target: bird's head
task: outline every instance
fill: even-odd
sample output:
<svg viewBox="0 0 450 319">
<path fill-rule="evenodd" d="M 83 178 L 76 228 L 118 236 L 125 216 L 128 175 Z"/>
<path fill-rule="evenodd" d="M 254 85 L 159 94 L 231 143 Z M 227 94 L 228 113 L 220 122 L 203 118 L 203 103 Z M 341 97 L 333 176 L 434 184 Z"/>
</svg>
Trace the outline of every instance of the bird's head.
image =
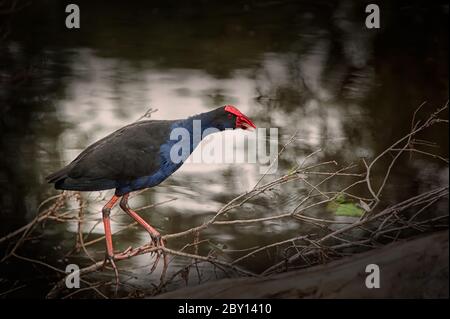
<svg viewBox="0 0 450 319">
<path fill-rule="evenodd" d="M 226 105 L 210 113 L 214 117 L 210 123 L 215 127 L 221 130 L 228 129 L 238 129 L 238 128 L 246 130 L 256 128 L 255 124 L 246 116 L 238 110 L 235 106 L 230 105 Z"/>
<path fill-rule="evenodd" d="M 231 127 L 234 129 L 240 128 L 245 130 L 249 129 L 256 128 L 256 125 L 246 116 L 242 113 L 234 106 L 230 105 L 226 105 L 224 108 L 225 113 L 229 121 L 233 124 L 235 125 Z"/>
</svg>

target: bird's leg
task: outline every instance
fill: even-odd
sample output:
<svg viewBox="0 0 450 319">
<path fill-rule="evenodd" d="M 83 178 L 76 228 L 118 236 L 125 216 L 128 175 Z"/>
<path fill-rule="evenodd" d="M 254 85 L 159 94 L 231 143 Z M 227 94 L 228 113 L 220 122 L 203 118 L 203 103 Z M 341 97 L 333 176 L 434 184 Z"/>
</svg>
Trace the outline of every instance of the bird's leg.
<svg viewBox="0 0 450 319">
<path fill-rule="evenodd" d="M 102 211 L 106 242 L 106 256 L 104 264 L 105 265 L 107 261 L 110 263 L 115 273 L 116 283 L 116 291 L 119 283 L 118 271 L 114 261 L 114 255 L 112 237 L 110 222 L 110 214 L 111 210 L 114 206 L 120 197 L 115 195 L 114 195 L 103 208 Z"/>
<path fill-rule="evenodd" d="M 130 208 L 128 204 L 128 200 L 129 194 L 124 194 L 120 202 L 120 207 L 137 222 L 143 227 L 145 228 L 150 235 L 154 244 L 156 245 L 162 241 L 160 233 L 154 228 L 150 225 L 141 217 L 134 211 Z"/>
<path fill-rule="evenodd" d="M 120 202 L 120 207 L 137 222 L 143 227 L 145 228 L 150 235 L 155 246 L 164 248 L 165 246 L 160 233 L 154 228 L 150 225 L 141 217 L 134 211 L 130 208 L 128 204 L 128 200 L 129 194 L 124 194 Z M 163 281 L 168 265 L 168 261 L 166 253 L 163 250 L 162 252 L 164 264 L 163 270 L 161 276 L 161 281 Z M 152 267 L 151 274 L 155 269 L 160 259 L 161 255 L 158 249 L 156 259 Z"/>
</svg>

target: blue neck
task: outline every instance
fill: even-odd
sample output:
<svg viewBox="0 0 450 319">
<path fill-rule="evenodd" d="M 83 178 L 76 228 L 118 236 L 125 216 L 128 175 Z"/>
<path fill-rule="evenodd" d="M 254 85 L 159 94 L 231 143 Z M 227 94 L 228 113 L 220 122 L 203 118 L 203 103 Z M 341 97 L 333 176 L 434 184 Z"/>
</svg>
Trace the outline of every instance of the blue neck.
<svg viewBox="0 0 450 319">
<path fill-rule="evenodd" d="M 207 112 L 192 116 L 188 118 L 175 121 L 172 125 L 172 129 L 177 128 L 184 128 L 189 132 L 190 136 L 190 144 L 191 154 L 198 145 L 204 137 L 213 133 L 217 132 L 222 131 L 228 128 L 232 129 L 232 127 L 225 127 L 228 125 L 221 122 L 217 122 L 215 119 L 217 110 L 212 110 L 214 111 Z"/>
</svg>

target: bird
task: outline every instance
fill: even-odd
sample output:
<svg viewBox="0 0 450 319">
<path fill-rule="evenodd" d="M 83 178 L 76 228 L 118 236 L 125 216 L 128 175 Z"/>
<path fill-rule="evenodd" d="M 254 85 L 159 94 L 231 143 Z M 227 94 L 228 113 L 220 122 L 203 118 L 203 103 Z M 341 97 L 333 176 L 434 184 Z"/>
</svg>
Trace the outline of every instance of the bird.
<svg viewBox="0 0 450 319">
<path fill-rule="evenodd" d="M 119 205 L 122 210 L 130 216 L 150 234 L 152 245 L 158 248 L 156 260 L 153 265 L 151 272 L 155 269 L 161 255 L 158 251 L 166 246 L 159 232 L 133 210 L 127 203 L 131 192 L 153 187 L 161 183 L 179 169 L 203 138 L 207 135 L 228 129 L 256 129 L 256 125 L 233 105 L 225 105 L 210 111 L 191 116 L 185 119 L 171 120 L 143 120 L 132 123 L 121 128 L 92 144 L 85 149 L 68 165 L 46 177 L 46 182 L 54 184 L 55 189 L 78 191 L 99 191 L 111 189 L 115 189 L 114 194 L 102 208 L 102 214 L 106 243 L 105 263 L 109 262 L 114 270 L 118 281 L 118 274 L 115 261 L 124 258 L 126 252 L 114 254 L 110 220 L 110 212 L 120 199 Z M 168 266 L 166 253 L 162 251 L 164 266 L 162 274 L 162 278 Z M 181 131 L 189 133 L 188 141 L 181 142 Z M 185 147 L 182 157 L 173 155 L 179 155 L 180 145 Z M 194 136 L 196 128 L 198 136 Z"/>
</svg>

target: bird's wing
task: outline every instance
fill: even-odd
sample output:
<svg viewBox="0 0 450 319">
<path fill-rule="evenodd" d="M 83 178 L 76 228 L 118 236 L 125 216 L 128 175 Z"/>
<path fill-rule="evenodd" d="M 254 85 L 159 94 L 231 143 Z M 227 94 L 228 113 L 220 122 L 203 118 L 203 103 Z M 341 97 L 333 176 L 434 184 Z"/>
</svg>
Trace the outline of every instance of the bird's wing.
<svg viewBox="0 0 450 319">
<path fill-rule="evenodd" d="M 71 163 L 68 166 L 67 176 L 74 179 L 129 181 L 139 177 L 151 175 L 160 169 L 160 160 L 159 147 L 169 139 L 171 121 L 142 121 L 124 127 L 91 145 L 87 148 Z"/>
</svg>

